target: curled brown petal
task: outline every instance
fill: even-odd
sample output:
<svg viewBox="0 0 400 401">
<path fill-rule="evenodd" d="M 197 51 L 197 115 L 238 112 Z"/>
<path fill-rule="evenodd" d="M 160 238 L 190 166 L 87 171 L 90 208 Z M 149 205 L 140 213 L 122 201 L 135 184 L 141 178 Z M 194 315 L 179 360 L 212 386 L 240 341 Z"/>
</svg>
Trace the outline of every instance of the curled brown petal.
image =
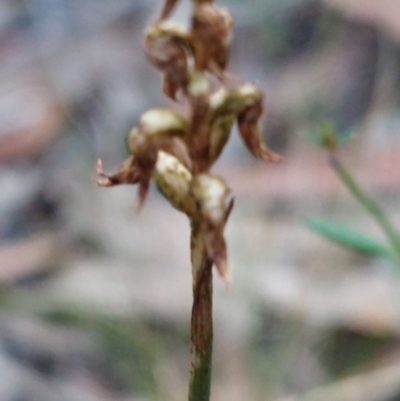
<svg viewBox="0 0 400 401">
<path fill-rule="evenodd" d="M 133 156 L 131 156 L 121 166 L 116 174 L 104 174 L 102 160 L 98 159 L 96 167 L 97 173 L 100 178 L 93 181 L 100 187 L 109 187 L 124 184 L 135 184 L 139 182 L 139 177 L 140 175 L 139 170 L 134 160 Z"/>
<path fill-rule="evenodd" d="M 248 106 L 238 114 L 238 128 L 245 145 L 254 156 L 263 160 L 277 162 L 282 160 L 282 157 L 276 153 L 272 151 L 262 143 L 259 120 L 262 113 L 262 105 L 261 101 L 258 101 Z"/>
<path fill-rule="evenodd" d="M 192 43 L 196 68 L 200 70 L 208 70 L 216 75 L 221 79 L 224 77 L 224 72 L 226 68 L 229 57 L 231 36 L 233 25 L 233 20 L 228 10 L 224 7 L 219 7 L 209 2 L 202 2 L 202 4 L 195 7 L 194 13 L 192 19 Z"/>
<path fill-rule="evenodd" d="M 116 174 L 106 174 L 104 173 L 101 159 L 98 159 L 96 168 L 100 179 L 93 180 L 97 185 L 103 187 L 108 187 L 125 184 L 139 184 L 138 195 L 136 210 L 140 210 L 143 205 L 147 195 L 151 175 L 151 171 L 141 170 L 133 156 L 130 156 L 121 166 Z"/>
<path fill-rule="evenodd" d="M 229 90 L 223 88 L 216 92 L 210 97 L 211 115 L 211 120 L 212 124 L 216 124 L 219 120 L 225 116 L 237 116 L 238 126 L 240 134 L 246 146 L 253 155 L 258 158 L 269 161 L 278 161 L 282 160 L 281 156 L 273 152 L 262 143 L 260 129 L 259 121 L 263 111 L 262 102 L 262 93 L 254 84 L 246 84 L 233 89 Z"/>
</svg>

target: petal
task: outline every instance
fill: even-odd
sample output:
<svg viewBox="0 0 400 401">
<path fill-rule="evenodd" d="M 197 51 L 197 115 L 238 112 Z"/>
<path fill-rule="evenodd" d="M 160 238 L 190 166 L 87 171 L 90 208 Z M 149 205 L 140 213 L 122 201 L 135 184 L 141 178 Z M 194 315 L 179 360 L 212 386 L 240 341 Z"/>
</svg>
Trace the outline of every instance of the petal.
<svg viewBox="0 0 400 401">
<path fill-rule="evenodd" d="M 229 90 L 221 89 L 213 94 L 210 98 L 211 114 L 211 120 L 213 124 L 225 116 L 237 116 L 239 132 L 246 146 L 255 157 L 270 161 L 278 161 L 282 160 L 281 156 L 273 152 L 262 143 L 260 129 L 259 121 L 263 111 L 262 104 L 262 93 L 254 84 L 245 84 L 239 87 Z"/>
<path fill-rule="evenodd" d="M 223 234 L 222 230 L 218 230 L 220 231 L 216 231 L 205 233 L 204 236 L 205 245 L 209 256 L 213 262 L 219 274 L 225 281 L 226 285 L 230 284 L 231 280 L 229 268 L 227 260 L 227 249 L 225 240 Z"/>
<path fill-rule="evenodd" d="M 167 109 L 151 109 L 142 115 L 139 123 L 139 127 L 134 127 L 127 135 L 126 142 L 128 150 L 134 157 L 143 173 L 147 172 L 151 175 L 157 160 L 159 150 L 165 151 L 178 158 L 186 167 L 190 169 L 192 164 L 185 141 L 187 136 L 188 126 L 188 122 L 180 113 Z"/>
<path fill-rule="evenodd" d="M 101 158 L 97 160 L 97 173 L 102 178 L 93 181 L 99 186 L 104 187 L 109 187 L 124 184 L 139 184 L 138 196 L 136 210 L 140 210 L 142 207 L 146 198 L 149 186 L 149 182 L 151 177 L 151 172 L 146 174 L 138 166 L 133 156 L 130 156 L 121 166 L 116 174 L 107 175 L 103 171 Z"/>
<path fill-rule="evenodd" d="M 140 211 L 142 208 L 147 197 L 148 192 L 150 183 L 150 177 L 146 177 L 145 179 L 144 177 L 140 180 L 139 185 L 137 200 L 136 207 L 135 206 L 136 211 Z"/>
<path fill-rule="evenodd" d="M 255 102 L 254 104 L 246 107 L 242 112 L 238 114 L 238 128 L 241 136 L 247 148 L 254 156 L 263 160 L 277 162 L 282 160 L 282 157 L 276 153 L 272 151 L 262 143 L 261 137 L 259 120 L 262 113 L 262 107 L 261 102 Z"/>
<path fill-rule="evenodd" d="M 124 184 L 135 184 L 139 182 L 139 177 L 140 175 L 138 167 L 135 162 L 133 156 L 131 156 L 121 166 L 116 174 L 105 174 L 103 170 L 102 160 L 98 159 L 96 167 L 97 173 L 101 179 L 95 179 L 94 181 L 98 186 L 103 187 L 109 187 Z"/>
<path fill-rule="evenodd" d="M 173 110 L 165 108 L 161 108 L 159 109 L 150 109 L 141 116 L 139 126 L 140 131 L 147 136 L 159 135 L 166 135 L 173 136 L 171 135 L 185 136 L 188 128 L 188 123 L 185 117 L 179 113 Z"/>
<path fill-rule="evenodd" d="M 163 83 L 162 88 L 165 95 L 175 101 L 178 101 L 178 94 L 181 87 L 186 87 L 187 85 L 187 79 L 183 80 L 183 81 L 175 78 L 175 77 L 171 75 L 165 74 L 163 79 Z"/>
</svg>

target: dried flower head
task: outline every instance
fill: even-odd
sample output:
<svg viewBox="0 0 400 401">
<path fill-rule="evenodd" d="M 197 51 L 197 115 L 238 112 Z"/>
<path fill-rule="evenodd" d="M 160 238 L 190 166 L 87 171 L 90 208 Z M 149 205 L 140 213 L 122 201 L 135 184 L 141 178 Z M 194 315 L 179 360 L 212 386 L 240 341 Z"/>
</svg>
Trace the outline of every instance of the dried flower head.
<svg viewBox="0 0 400 401">
<path fill-rule="evenodd" d="M 280 157 L 263 144 L 261 138 L 260 120 L 263 110 L 263 99 L 261 90 L 253 84 L 224 85 L 232 77 L 226 70 L 228 64 L 233 21 L 227 9 L 215 5 L 213 0 L 193 0 L 193 11 L 189 30 L 167 19 L 179 0 L 165 0 L 159 18 L 146 29 L 144 47 L 149 60 L 163 75 L 163 91 L 169 98 L 186 103 L 189 111 L 186 116 L 170 109 L 156 108 L 143 113 L 136 126 L 131 129 L 126 138 L 129 156 L 114 175 L 103 172 L 101 159 L 97 165 L 97 185 L 107 187 L 123 184 L 139 184 L 137 208 L 142 206 L 147 196 L 150 180 L 154 181 L 158 189 L 173 207 L 187 215 L 191 226 L 191 255 L 194 298 L 191 323 L 191 365 L 189 391 L 189 401 L 208 401 L 210 392 L 212 341 L 212 268 L 213 264 L 226 283 L 230 282 L 226 244 L 224 230 L 234 204 L 233 195 L 222 178 L 209 171 L 221 154 L 229 138 L 233 126 L 236 121 L 240 135 L 246 147 L 255 157 L 269 161 L 280 161 Z M 212 84 L 217 82 L 212 76 L 219 80 L 219 89 Z"/>
<path fill-rule="evenodd" d="M 150 179 L 154 180 L 159 190 L 175 208 L 183 212 L 189 217 L 192 227 L 192 254 L 205 251 L 223 277 L 228 280 L 229 274 L 226 245 L 223 233 L 228 217 L 233 205 L 233 197 L 223 179 L 212 174 L 210 168 L 222 152 L 229 138 L 233 123 L 237 122 L 239 131 L 245 145 L 255 157 L 270 161 L 277 161 L 282 159 L 261 142 L 260 119 L 263 111 L 261 90 L 254 84 L 242 84 L 229 89 L 223 87 L 215 90 L 211 84 L 210 74 L 224 80 L 230 75 L 226 73 L 233 23 L 227 8 L 217 6 L 210 0 L 194 0 L 191 28 L 187 29 L 167 19 L 178 2 L 177 0 L 167 0 L 159 18 L 145 31 L 145 49 L 150 62 L 163 73 L 163 93 L 175 100 L 180 99 L 188 103 L 190 111 L 188 117 L 169 109 L 151 109 L 142 115 L 137 125 L 128 133 L 126 141 L 130 156 L 122 165 L 116 174 L 108 175 L 103 172 L 101 161 L 97 162 L 99 179 L 95 182 L 101 186 L 111 186 L 123 184 L 139 184 L 138 207 L 142 205 L 147 195 Z"/>
</svg>

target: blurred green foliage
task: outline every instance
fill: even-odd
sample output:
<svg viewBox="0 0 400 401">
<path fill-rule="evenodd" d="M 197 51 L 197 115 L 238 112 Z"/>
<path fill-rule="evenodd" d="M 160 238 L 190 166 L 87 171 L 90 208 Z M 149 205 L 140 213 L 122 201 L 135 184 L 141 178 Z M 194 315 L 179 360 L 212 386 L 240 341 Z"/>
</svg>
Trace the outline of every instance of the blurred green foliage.
<svg viewBox="0 0 400 401">
<path fill-rule="evenodd" d="M 368 195 L 364 191 L 355 179 L 339 160 L 336 155 L 336 149 L 351 138 L 351 132 L 347 132 L 340 134 L 335 128 L 333 123 L 326 122 L 320 125 L 319 130 L 311 131 L 304 131 L 303 137 L 316 145 L 325 149 L 328 151 L 330 164 L 342 182 L 347 188 L 353 197 L 368 213 L 378 224 L 387 237 L 388 245 L 377 240 L 365 233 L 348 226 L 324 218 L 316 217 L 310 217 L 305 220 L 307 227 L 328 239 L 336 242 L 341 245 L 363 253 L 368 253 L 376 256 L 387 257 L 399 264 L 400 258 L 400 235 L 392 225 L 391 221 L 382 210 L 378 204 Z"/>
<path fill-rule="evenodd" d="M 354 229 L 354 228 L 336 222 L 325 218 L 317 217 L 307 217 L 305 221 L 306 226 L 324 237 L 350 249 L 364 253 L 366 253 L 377 256 L 392 258 L 393 254 L 389 246 L 364 233 Z"/>
</svg>

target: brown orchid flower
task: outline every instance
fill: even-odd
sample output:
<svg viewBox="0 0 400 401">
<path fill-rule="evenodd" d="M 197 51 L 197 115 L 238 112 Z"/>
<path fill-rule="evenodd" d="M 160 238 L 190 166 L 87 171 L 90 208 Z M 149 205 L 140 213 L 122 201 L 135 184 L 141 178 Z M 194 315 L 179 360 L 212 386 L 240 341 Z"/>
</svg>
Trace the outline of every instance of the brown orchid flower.
<svg viewBox="0 0 400 401">
<path fill-rule="evenodd" d="M 191 33 L 178 24 L 167 21 L 161 21 L 152 25 L 146 30 L 145 37 L 145 50 L 149 59 L 155 67 L 163 72 L 163 90 L 165 94 L 173 100 L 177 100 L 177 95 L 180 90 L 186 95 L 189 82 L 189 59 L 191 52 Z"/>
<path fill-rule="evenodd" d="M 231 36 L 233 25 L 233 21 L 231 15 L 225 7 L 219 7 L 211 3 L 202 3 L 195 6 L 192 18 L 192 43 L 196 68 L 201 71 L 207 70 L 214 74 L 220 79 L 224 79 L 224 74 L 229 58 Z"/>
<path fill-rule="evenodd" d="M 111 186 L 123 184 L 139 184 L 138 209 L 142 206 L 147 195 L 150 179 L 156 175 L 159 189 L 175 207 L 189 215 L 193 219 L 192 207 L 184 207 L 182 199 L 189 199 L 190 195 L 173 194 L 163 183 L 161 170 L 157 167 L 161 150 L 163 153 L 164 166 L 167 155 L 174 160 L 173 167 L 169 167 L 170 178 L 176 173 L 175 183 L 179 182 L 179 177 L 184 168 L 190 173 L 189 182 L 193 181 L 192 198 L 188 203 L 199 202 L 204 205 L 201 194 L 203 190 L 206 198 L 211 200 L 211 196 L 206 190 L 217 187 L 217 183 L 209 187 L 199 184 L 213 181 L 210 174 L 203 176 L 218 158 L 227 142 L 235 119 L 237 119 L 239 131 L 246 146 L 255 157 L 271 161 L 278 161 L 282 158 L 270 150 L 261 142 L 259 122 L 262 111 L 262 95 L 258 88 L 251 84 L 246 84 L 231 90 L 221 89 L 208 96 L 206 86 L 204 91 L 198 90 L 196 99 L 204 104 L 194 103 L 196 107 L 189 122 L 183 115 L 168 109 L 151 109 L 141 116 L 138 126 L 131 129 L 126 140 L 130 155 L 115 175 L 106 175 L 102 170 L 101 161 L 98 165 L 98 174 L 102 178 L 96 182 L 101 186 Z M 203 220 L 201 233 L 207 245 L 207 252 L 221 274 L 228 277 L 228 269 L 226 263 L 226 248 L 222 233 L 225 224 L 221 221 L 217 224 L 206 218 L 207 214 L 201 207 L 198 211 Z M 222 189 L 222 178 L 217 181 Z M 174 196 L 180 198 L 179 202 L 173 200 Z M 220 204 L 220 211 L 225 210 Z M 228 193 L 227 188 L 223 193 Z M 199 179 L 199 173 L 203 179 Z"/>
<path fill-rule="evenodd" d="M 112 175 L 106 175 L 102 170 L 102 164 L 99 160 L 97 169 L 101 179 L 95 182 L 100 186 L 112 186 L 122 184 L 139 184 L 139 192 L 137 205 L 137 209 L 141 208 L 146 198 L 149 186 L 150 180 L 158 158 L 158 153 L 162 150 L 176 157 L 186 168 L 190 168 L 191 163 L 186 146 L 184 141 L 187 134 L 187 122 L 185 118 L 177 112 L 166 109 L 152 109 L 143 114 L 137 127 L 133 127 L 127 136 L 126 141 L 127 147 L 131 156 L 125 161 L 116 174 Z"/>
<path fill-rule="evenodd" d="M 178 24 L 165 20 L 176 4 L 176 0 L 166 2 L 160 18 L 146 30 L 144 47 L 149 59 L 155 67 L 163 72 L 163 92 L 172 99 L 176 101 L 179 90 L 187 96 L 188 86 L 191 81 L 191 76 L 196 72 L 209 71 L 221 80 L 231 75 L 225 72 L 229 57 L 233 20 L 226 8 L 214 5 L 212 1 L 199 1 L 195 3 L 191 31 Z"/>
<path fill-rule="evenodd" d="M 282 160 L 282 157 L 272 151 L 262 143 L 260 125 L 260 119 L 263 113 L 262 98 L 262 93 L 254 84 L 244 84 L 237 88 L 229 90 L 223 88 L 213 94 L 210 100 L 212 111 L 211 122 L 212 126 L 220 124 L 225 121 L 225 127 L 230 129 L 228 124 L 230 121 L 227 117 L 228 115 L 237 119 L 239 132 L 245 145 L 254 156 L 263 160 L 277 162 Z"/>
<path fill-rule="evenodd" d="M 255 157 L 269 161 L 278 161 L 282 158 L 264 145 L 261 139 L 260 119 L 263 111 L 263 97 L 259 88 L 252 84 L 242 84 L 232 88 L 214 89 L 212 76 L 219 79 L 222 86 L 230 75 L 226 70 L 228 62 L 233 21 L 227 9 L 215 5 L 212 0 L 193 0 L 193 11 L 190 30 L 167 20 L 179 0 L 165 0 L 160 16 L 145 32 L 145 50 L 150 61 L 163 75 L 163 91 L 170 99 L 185 101 L 190 108 L 187 117 L 173 110 L 158 108 L 149 110 L 142 115 L 138 123 L 127 135 L 126 142 L 129 156 L 115 174 L 104 174 L 101 159 L 97 165 L 97 185 L 107 187 L 124 184 L 139 184 L 137 208 L 142 206 L 147 196 L 150 180 L 154 181 L 158 189 L 173 207 L 187 215 L 191 225 L 191 255 L 194 299 L 191 328 L 191 346 L 192 361 L 189 396 L 189 401 L 208 401 L 210 380 L 212 332 L 212 266 L 214 265 L 227 284 L 230 280 L 226 242 L 224 236 L 224 229 L 233 206 L 233 196 L 223 179 L 211 173 L 210 169 L 221 154 L 229 138 L 233 125 L 237 122 L 239 133 L 246 147 Z"/>
</svg>

